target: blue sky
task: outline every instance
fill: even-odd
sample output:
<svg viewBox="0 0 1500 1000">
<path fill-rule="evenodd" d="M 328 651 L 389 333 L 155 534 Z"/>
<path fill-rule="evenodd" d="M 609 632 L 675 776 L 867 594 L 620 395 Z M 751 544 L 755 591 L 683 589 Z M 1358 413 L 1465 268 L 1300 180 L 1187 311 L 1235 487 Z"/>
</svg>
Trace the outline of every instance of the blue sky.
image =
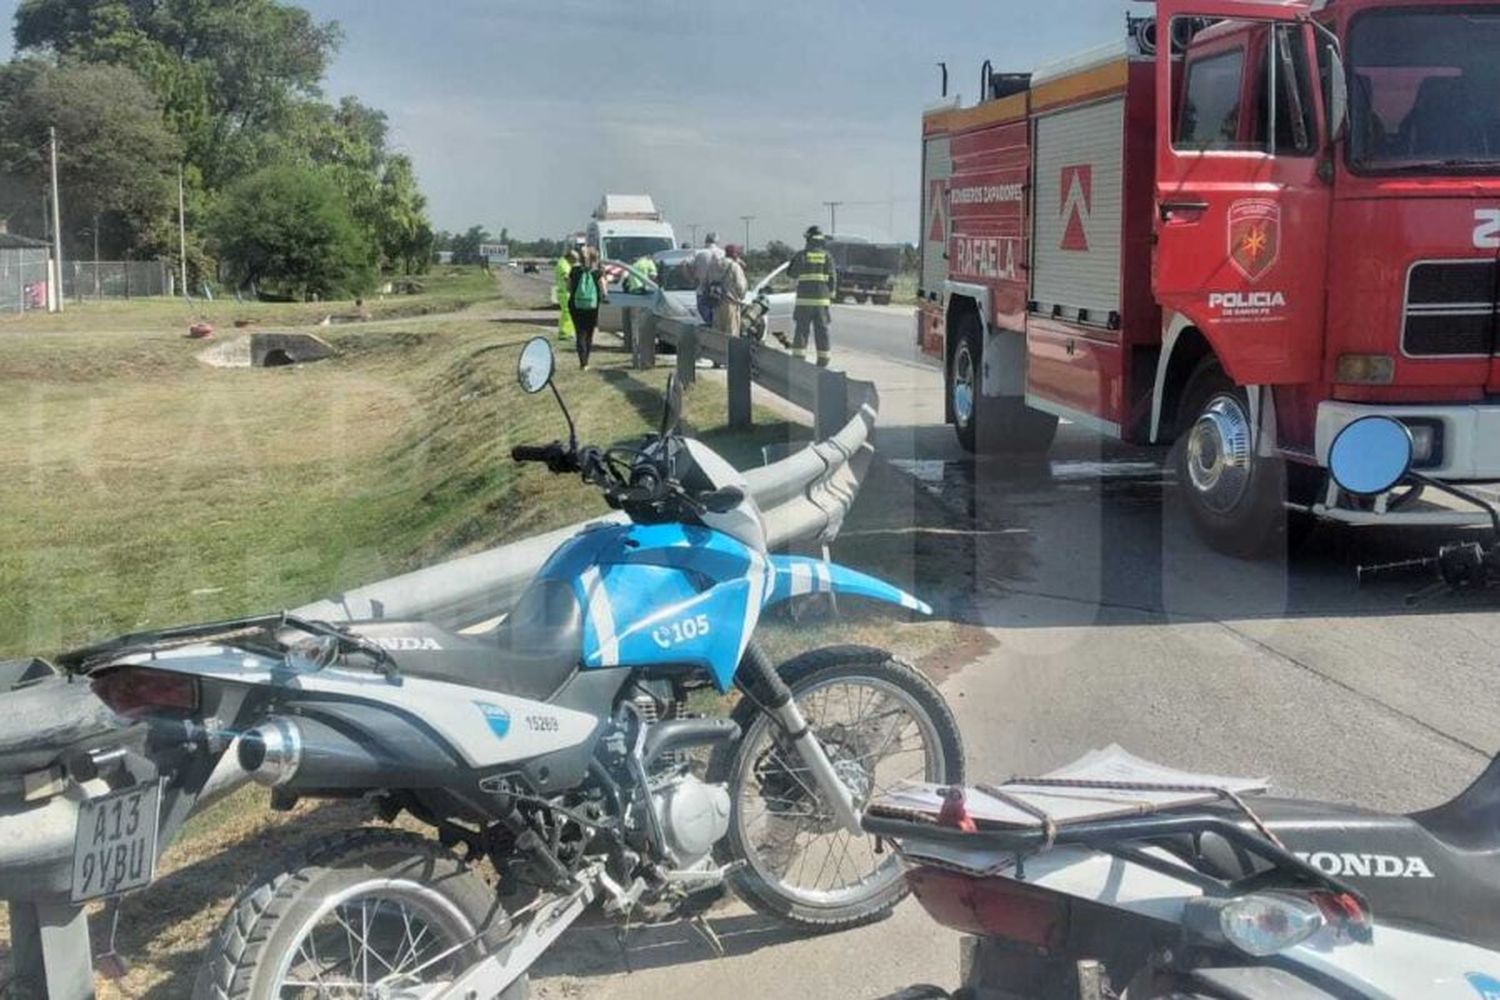
<svg viewBox="0 0 1500 1000">
<path fill-rule="evenodd" d="M 999 71 L 1018 70 L 1110 40 L 1123 30 L 1125 4 L 1116 0 L 897 0 L 861 5 L 813 0 L 766 0 L 760 4 L 670 0 L 301 0 L 318 17 L 342 22 L 346 38 L 327 78 L 329 96 L 351 93 L 390 114 L 395 144 L 413 156 L 437 226 L 455 230 L 476 223 L 525 235 L 556 235 L 581 226 L 603 191 L 652 193 L 685 238 L 689 222 L 720 230 L 726 240 L 743 240 L 741 215 L 754 214 L 752 241 L 795 238 L 809 222 L 827 223 L 826 200 L 841 200 L 839 230 L 914 241 L 918 229 L 919 113 L 939 96 L 938 60 L 948 61 L 954 89 L 972 101 L 984 58 Z M 0 18 L 9 25 L 17 0 L 0 0 Z"/>
</svg>

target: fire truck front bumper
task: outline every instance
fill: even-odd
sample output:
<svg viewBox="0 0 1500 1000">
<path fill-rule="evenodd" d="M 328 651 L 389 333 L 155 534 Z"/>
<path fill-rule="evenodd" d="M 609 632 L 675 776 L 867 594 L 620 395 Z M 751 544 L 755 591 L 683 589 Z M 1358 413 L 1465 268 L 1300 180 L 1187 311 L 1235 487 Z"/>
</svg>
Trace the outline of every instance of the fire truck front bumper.
<svg viewBox="0 0 1500 1000">
<path fill-rule="evenodd" d="M 1415 448 L 1413 470 L 1431 479 L 1466 484 L 1500 484 L 1500 404 L 1448 405 L 1371 405 L 1329 401 L 1319 405 L 1315 433 L 1315 451 L 1319 466 L 1326 468 L 1332 443 L 1345 426 L 1364 417 L 1379 415 L 1399 420 L 1411 430 Z M 1354 524 L 1388 524 L 1397 523 L 1478 527 L 1492 524 L 1488 512 L 1430 491 L 1398 491 L 1370 502 L 1356 503 L 1342 494 L 1330 478 L 1325 496 L 1311 507 L 1313 513 L 1328 519 Z M 1489 490 L 1482 486 L 1468 490 L 1494 502 L 1500 502 L 1500 486 Z"/>
</svg>

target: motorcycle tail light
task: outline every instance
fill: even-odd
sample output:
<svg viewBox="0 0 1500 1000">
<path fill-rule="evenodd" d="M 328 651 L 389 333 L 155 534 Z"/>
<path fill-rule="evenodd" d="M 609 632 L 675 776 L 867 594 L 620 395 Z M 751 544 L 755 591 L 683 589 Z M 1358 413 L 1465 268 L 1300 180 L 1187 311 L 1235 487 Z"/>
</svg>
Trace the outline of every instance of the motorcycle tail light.
<svg viewBox="0 0 1500 1000">
<path fill-rule="evenodd" d="M 1052 892 L 1002 876 L 985 877 L 921 866 L 908 870 L 908 881 L 915 895 L 934 921 L 962 932 L 1003 940 L 1048 952 L 1060 950 L 1064 942 L 1068 913 L 1066 900 Z"/>
<path fill-rule="evenodd" d="M 1328 924 L 1323 908 L 1310 899 L 1295 895 L 1266 893 L 1230 899 L 1200 899 L 1190 903 L 1185 914 L 1185 923 L 1200 935 L 1216 942 L 1227 944 L 1252 957 L 1265 958 L 1280 953 L 1305 941 Z"/>
<path fill-rule="evenodd" d="M 91 686 L 96 696 L 117 714 L 128 719 L 139 719 L 153 714 L 166 713 L 177 715 L 188 714 L 197 709 L 199 702 L 197 684 L 193 678 L 179 674 L 149 669 L 127 667 L 112 670 L 93 679 Z"/>
</svg>

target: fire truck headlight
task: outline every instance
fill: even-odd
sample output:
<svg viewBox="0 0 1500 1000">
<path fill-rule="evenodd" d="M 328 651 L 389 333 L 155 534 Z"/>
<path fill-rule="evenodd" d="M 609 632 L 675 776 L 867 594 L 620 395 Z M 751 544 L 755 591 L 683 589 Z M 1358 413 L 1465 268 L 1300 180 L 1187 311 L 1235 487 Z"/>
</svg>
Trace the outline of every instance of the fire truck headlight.
<svg viewBox="0 0 1500 1000">
<path fill-rule="evenodd" d="M 1345 354 L 1339 357 L 1336 370 L 1335 381 L 1342 384 L 1363 384 L 1388 385 L 1394 381 L 1394 358 L 1385 355 Z"/>
</svg>

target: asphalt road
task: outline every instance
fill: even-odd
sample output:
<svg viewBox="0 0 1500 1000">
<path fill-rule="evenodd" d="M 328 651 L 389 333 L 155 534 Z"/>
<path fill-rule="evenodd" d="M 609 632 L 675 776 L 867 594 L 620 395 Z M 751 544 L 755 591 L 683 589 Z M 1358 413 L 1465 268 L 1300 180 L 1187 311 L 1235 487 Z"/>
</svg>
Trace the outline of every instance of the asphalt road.
<svg viewBox="0 0 1500 1000">
<path fill-rule="evenodd" d="M 1198 543 L 1172 502 L 1166 452 L 1105 441 L 1067 425 L 1047 461 L 1029 464 L 963 455 L 941 418 L 941 373 L 915 352 L 910 310 L 839 306 L 834 319 L 835 364 L 878 384 L 881 394 L 880 450 L 888 465 L 862 493 L 859 531 L 835 545 L 834 558 L 855 562 L 876 542 L 906 555 L 889 568 L 949 615 L 987 629 L 995 648 L 947 678 L 942 686 L 963 727 L 972 777 L 1001 778 L 1051 769 L 1110 742 L 1162 763 L 1218 773 L 1269 776 L 1278 791 L 1402 811 L 1433 805 L 1462 790 L 1500 747 L 1500 626 L 1495 597 L 1448 598 L 1411 610 L 1403 598 L 1425 581 L 1397 578 L 1361 588 L 1353 578 L 1356 564 L 1429 553 L 1441 535 L 1327 527 L 1287 560 L 1252 565 L 1219 556 Z M 729 953 L 718 959 L 690 927 L 637 933 L 630 938 L 630 975 L 610 930 L 579 931 L 542 966 L 539 985 L 549 993 L 609 1000 L 689 995 L 877 999 L 917 980 L 957 985 L 957 939 L 907 902 L 890 921 L 843 935 L 797 939 L 735 907 L 715 921 Z"/>
</svg>

